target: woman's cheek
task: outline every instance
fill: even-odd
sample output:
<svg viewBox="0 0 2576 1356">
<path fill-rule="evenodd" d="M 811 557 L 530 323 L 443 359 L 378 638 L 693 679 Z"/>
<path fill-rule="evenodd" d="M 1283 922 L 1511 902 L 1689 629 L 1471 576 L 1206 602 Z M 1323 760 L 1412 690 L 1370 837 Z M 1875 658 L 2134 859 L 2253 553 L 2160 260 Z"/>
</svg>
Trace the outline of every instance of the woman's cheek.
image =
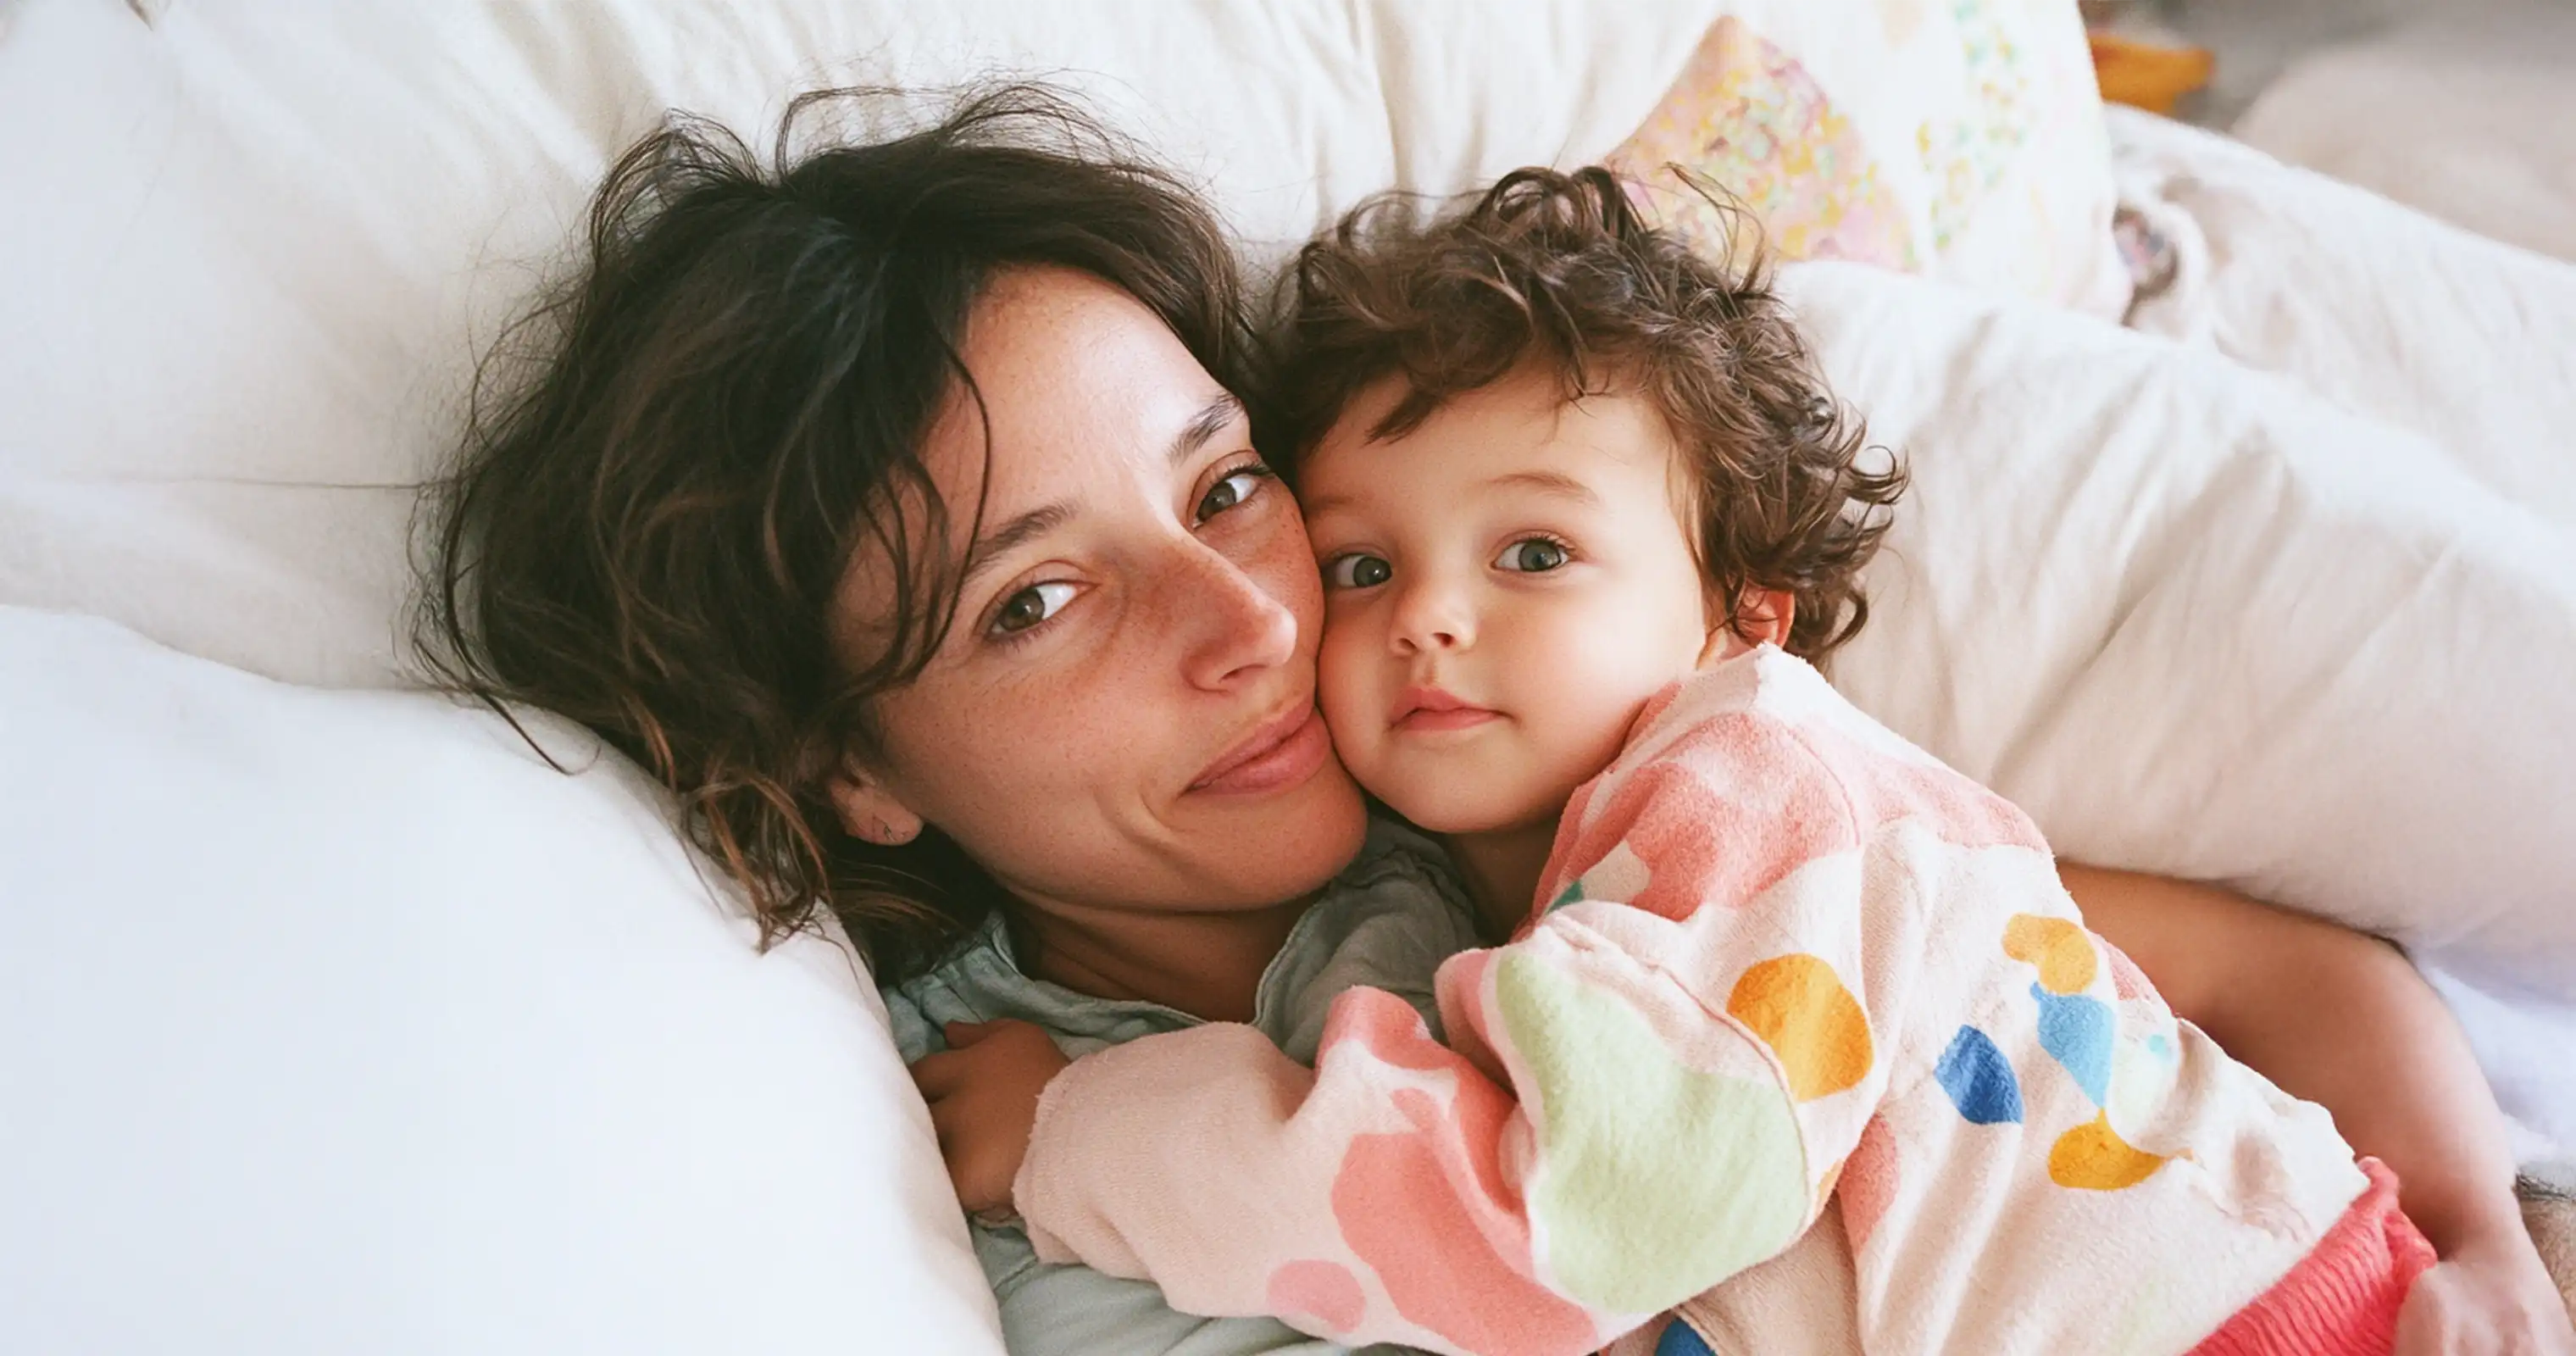
<svg viewBox="0 0 2576 1356">
<path fill-rule="evenodd" d="M 1283 492 L 1277 496 L 1277 512 L 1268 515 L 1254 565 L 1263 589 L 1291 611 L 1299 626 L 1301 647 L 1312 651 L 1325 621 L 1324 597 L 1316 556 L 1294 501 Z"/>
</svg>

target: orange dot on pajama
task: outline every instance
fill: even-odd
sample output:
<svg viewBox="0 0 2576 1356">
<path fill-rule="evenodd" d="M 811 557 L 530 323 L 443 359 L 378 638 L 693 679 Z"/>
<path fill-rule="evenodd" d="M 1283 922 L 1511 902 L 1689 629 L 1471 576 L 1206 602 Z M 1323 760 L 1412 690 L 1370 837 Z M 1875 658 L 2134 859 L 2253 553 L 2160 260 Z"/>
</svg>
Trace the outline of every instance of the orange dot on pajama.
<svg viewBox="0 0 2576 1356">
<path fill-rule="evenodd" d="M 1768 1045 L 1785 1069 L 1792 1096 L 1806 1102 L 1859 1084 L 1872 1067 L 1872 1041 L 1864 1009 L 1823 959 L 1810 954 L 1795 953 L 1765 960 L 1747 969 L 1734 985 L 1727 1010 Z"/>
<path fill-rule="evenodd" d="M 2094 1119 L 2062 1134 L 2053 1145 L 2049 1157 L 2050 1178 L 2059 1186 L 2077 1189 L 2113 1191 L 2132 1186 L 2154 1174 L 2167 1159 L 2129 1146 L 2110 1126 L 2107 1113 L 2097 1113 Z"/>
<path fill-rule="evenodd" d="M 2011 957 L 2037 967 L 2042 985 L 2052 994 L 2071 995 L 2083 992 L 2095 977 L 2097 958 L 2091 938 L 2082 928 L 2066 919 L 2017 913 L 2008 921 L 2004 937 L 2004 951 Z"/>
<path fill-rule="evenodd" d="M 1357 1279 L 1343 1265 L 1325 1260 L 1301 1260 L 1285 1264 L 1272 1273 L 1267 1286 L 1267 1302 L 1271 1311 L 1292 1322 L 1301 1317 L 1310 1317 L 1338 1336 L 1358 1327 L 1365 1309 L 1365 1298 Z"/>
</svg>

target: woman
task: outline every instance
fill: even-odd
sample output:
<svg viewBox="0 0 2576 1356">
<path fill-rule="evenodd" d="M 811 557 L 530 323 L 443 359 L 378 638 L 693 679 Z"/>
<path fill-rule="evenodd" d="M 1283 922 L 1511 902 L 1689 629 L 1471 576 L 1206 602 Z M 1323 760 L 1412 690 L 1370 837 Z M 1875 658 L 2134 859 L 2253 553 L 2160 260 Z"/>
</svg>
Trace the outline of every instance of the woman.
<svg viewBox="0 0 2576 1356">
<path fill-rule="evenodd" d="M 1294 1050 L 1294 1023 L 1264 1009 L 1285 982 L 1310 990 L 1359 977 L 1301 969 L 1318 927 L 1373 928 L 1372 891 L 1443 887 L 1422 845 L 1371 823 L 1312 712 L 1319 583 L 1296 509 L 1253 453 L 1254 339 L 1227 243 L 1202 204 L 1040 92 L 1017 88 L 974 99 L 928 132 L 762 168 L 717 129 L 687 125 L 647 140 L 614 169 L 594 211 L 587 271 L 541 316 L 557 326 L 526 384 L 483 409 L 446 503 L 429 618 L 458 687 L 571 714 L 653 769 L 681 795 L 688 831 L 739 878 L 771 937 L 835 909 L 869 945 L 902 1015 L 924 1010 L 1037 1015 L 1074 1050 L 1186 1021 L 1256 1019 Z M 2447 1258 L 2408 1303 L 2414 1350 L 2565 1350 L 2566 1323 L 2518 1221 L 2498 1114 L 2448 1016 L 2396 954 L 2377 942 L 2195 886 L 2068 866 L 2066 879 L 2090 918 L 2234 1054 L 2335 1111 L 2348 1139 L 2400 1172 L 2406 1209 Z M 1183 1319 L 1142 1288 L 1075 1269 L 1035 1269 L 1008 1230 L 978 1230 L 1015 1348 L 1031 1351 L 1279 1351 L 1300 1341 L 1277 1325 Z M 934 1040 L 916 1016 L 901 1034 L 914 1055 Z M 1434 944 L 1416 931 L 1371 956 Z"/>
</svg>

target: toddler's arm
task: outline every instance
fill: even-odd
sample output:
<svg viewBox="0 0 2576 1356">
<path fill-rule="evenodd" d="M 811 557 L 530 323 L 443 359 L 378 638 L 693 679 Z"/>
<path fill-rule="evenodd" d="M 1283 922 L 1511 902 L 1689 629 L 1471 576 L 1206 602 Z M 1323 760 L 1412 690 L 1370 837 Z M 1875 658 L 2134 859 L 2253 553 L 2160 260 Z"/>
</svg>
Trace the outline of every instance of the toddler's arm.
<svg viewBox="0 0 2576 1356">
<path fill-rule="evenodd" d="M 1726 697 L 1672 703 L 1569 815 L 1550 873 L 1558 905 L 1512 945 L 1454 956 L 1439 972 L 1440 1010 L 1456 1048 L 1440 1046 L 1400 999 L 1359 988 L 1338 999 L 1313 1071 L 1290 1062 L 1250 1028 L 1221 1025 L 1148 1038 L 1077 1061 L 1048 1086 L 1013 1194 L 1041 1256 L 1157 1281 L 1178 1309 L 1211 1314 L 1270 1313 L 1329 1337 L 1482 1352 L 1582 1352 L 1781 1250 L 1803 1230 L 1886 1086 L 1872 1038 L 1892 1043 L 1908 978 L 1923 952 L 1915 834 L 1873 838 L 1888 817 L 1856 815 L 1844 772 L 1813 753 L 1802 730 Z"/>
<path fill-rule="evenodd" d="M 1785 1091 L 1731 1029 L 1693 1020 L 1697 1056 L 1732 1073 L 1693 1075 L 1655 1033 L 1688 1003 L 1678 990 L 1659 997 L 1633 964 L 1548 928 L 1514 946 L 1455 957 L 1442 972 L 1444 1019 L 1483 1060 L 1433 1043 L 1414 1010 L 1379 990 L 1353 989 L 1338 999 L 1314 1071 L 1292 1063 L 1250 1027 L 1214 1026 L 1142 1040 L 1077 1061 L 1050 1085 L 1013 1195 L 1041 1257 L 1157 1281 L 1177 1309 L 1219 1315 L 1270 1313 L 1339 1341 L 1400 1341 L 1439 1350 L 1582 1353 L 1787 1244 L 1806 1225 L 1814 1195 L 1806 1149 Z"/>
</svg>

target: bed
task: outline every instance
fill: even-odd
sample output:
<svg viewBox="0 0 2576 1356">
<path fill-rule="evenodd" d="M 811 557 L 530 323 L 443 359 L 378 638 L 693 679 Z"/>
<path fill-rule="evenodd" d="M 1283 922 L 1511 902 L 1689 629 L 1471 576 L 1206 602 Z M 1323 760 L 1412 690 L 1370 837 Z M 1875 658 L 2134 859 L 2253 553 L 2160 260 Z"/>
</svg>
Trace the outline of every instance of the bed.
<svg viewBox="0 0 2576 1356">
<path fill-rule="evenodd" d="M 559 773 L 495 718 L 423 691 L 405 645 L 415 492 L 452 445 L 477 358 L 559 264 L 585 195 L 617 148 L 683 107 L 760 138 L 796 89 L 861 81 L 905 86 L 845 131 L 901 126 L 942 85 L 998 68 L 1048 73 L 1210 189 L 1260 260 L 1377 188 L 1461 189 L 1528 161 L 1694 164 L 1754 206 L 1837 385 L 1917 467 L 1917 494 L 1870 586 L 1880 610 L 1836 677 L 1881 719 L 2027 805 L 2067 854 L 2225 882 L 2402 938 L 2440 977 L 2542 1173 L 2576 1146 L 2576 590 L 2576 266 L 2492 242 L 2224 139 L 2098 108 L 2073 7 L 1651 0 L 1606 21 L 1577 0 L 903 5 L 890 0 L 475 0 L 296 7 L 230 1 L 0 0 L 0 524 L 0 1346 L 12 1351 L 999 1351 L 993 1312 L 861 959 L 830 929 L 761 953 L 732 895 L 671 833 L 668 796 L 578 730 L 529 714 Z M 2169 267 L 2132 268 L 2114 219 L 2149 230 Z M 1666 188 L 1657 208 L 1688 230 L 1723 231 Z"/>
</svg>

